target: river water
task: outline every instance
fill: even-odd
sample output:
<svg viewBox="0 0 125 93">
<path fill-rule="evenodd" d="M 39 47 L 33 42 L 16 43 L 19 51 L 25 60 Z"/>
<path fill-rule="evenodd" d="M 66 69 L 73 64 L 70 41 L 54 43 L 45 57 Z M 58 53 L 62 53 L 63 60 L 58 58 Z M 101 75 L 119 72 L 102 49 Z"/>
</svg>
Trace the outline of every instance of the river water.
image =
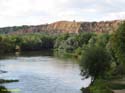
<svg viewBox="0 0 125 93">
<path fill-rule="evenodd" d="M 39 53 L 25 53 L 25 55 L 19 55 L 17 56 L 13 55 L 9 55 L 5 57 L 0 59 L 0 69 L 9 72 L 2 74 L 0 74 L 0 79 L 17 79 L 20 81 L 18 82 L 2 84 L 2 86 L 6 87 L 7 89 L 11 91 L 11 93 L 81 93 L 80 88 L 82 87 L 86 87 L 90 83 L 90 79 L 82 80 L 82 78 L 80 74 L 80 68 L 78 62 L 72 59 L 67 59 L 55 57 L 49 54 L 45 54 L 41 52 Z"/>
</svg>

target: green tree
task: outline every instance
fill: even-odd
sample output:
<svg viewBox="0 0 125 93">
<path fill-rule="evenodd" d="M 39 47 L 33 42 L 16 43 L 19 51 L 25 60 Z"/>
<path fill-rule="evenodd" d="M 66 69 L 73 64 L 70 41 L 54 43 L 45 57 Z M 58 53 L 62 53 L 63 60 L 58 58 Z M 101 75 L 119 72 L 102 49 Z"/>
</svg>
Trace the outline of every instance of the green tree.
<svg viewBox="0 0 125 93">
<path fill-rule="evenodd" d="M 91 37 L 95 35 L 94 33 L 90 33 L 84 32 L 86 33 L 80 33 L 77 37 L 78 43 L 79 41 L 79 46 L 82 47 L 84 43 L 85 44 L 88 44 L 88 40 L 89 41 Z"/>
<path fill-rule="evenodd" d="M 87 77 L 91 76 L 92 78 L 92 84 L 94 81 L 95 80 L 99 78 L 104 78 L 104 77 L 106 73 L 110 68 L 111 61 L 110 63 L 110 59 L 111 60 L 109 53 L 106 51 L 107 50 L 101 47 L 92 47 L 87 49 L 86 49 L 83 54 L 81 62 L 81 66 L 82 70 L 81 69 L 81 74 L 87 78 Z"/>
<path fill-rule="evenodd" d="M 76 36 L 71 36 L 73 37 L 69 37 L 65 42 L 65 46 L 64 46 L 66 51 L 73 52 L 77 47 L 78 49 L 78 42 L 75 37 Z"/>
<path fill-rule="evenodd" d="M 113 33 L 110 41 L 111 45 L 110 43 L 112 49 L 115 54 L 117 58 L 120 63 L 125 63 L 125 22 L 121 24 L 116 32 Z"/>
<path fill-rule="evenodd" d="M 96 46 L 100 46 L 105 48 L 109 40 L 110 36 L 110 35 L 106 33 L 101 33 L 103 34 L 99 34 L 97 37 Z"/>
</svg>

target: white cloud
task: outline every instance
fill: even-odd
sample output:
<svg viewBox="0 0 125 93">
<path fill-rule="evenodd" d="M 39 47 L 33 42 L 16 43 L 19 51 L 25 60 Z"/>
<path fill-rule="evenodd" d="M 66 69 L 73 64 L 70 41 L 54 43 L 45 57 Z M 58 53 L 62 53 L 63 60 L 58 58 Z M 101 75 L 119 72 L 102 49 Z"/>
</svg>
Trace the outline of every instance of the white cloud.
<svg viewBox="0 0 125 93">
<path fill-rule="evenodd" d="M 39 24 L 56 21 L 59 20 L 70 20 L 87 21 L 91 21 L 106 20 L 124 18 L 125 14 L 125 7 L 124 9 L 125 4 L 125 0 L 0 0 L 0 26 L 7 26 L 18 25 L 22 25 L 29 24 L 27 25 L 37 24 L 35 25 Z"/>
<path fill-rule="evenodd" d="M 104 20 L 108 20 L 121 19 L 125 19 L 125 12 L 115 12 L 113 13 L 109 13 L 105 15 L 102 19 Z"/>
</svg>

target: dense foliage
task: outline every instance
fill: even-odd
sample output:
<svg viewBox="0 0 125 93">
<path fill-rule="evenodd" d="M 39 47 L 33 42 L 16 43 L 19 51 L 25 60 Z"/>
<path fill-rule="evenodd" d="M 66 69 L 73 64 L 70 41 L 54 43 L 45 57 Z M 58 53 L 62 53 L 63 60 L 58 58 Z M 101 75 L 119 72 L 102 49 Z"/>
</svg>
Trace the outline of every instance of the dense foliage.
<svg viewBox="0 0 125 93">
<path fill-rule="evenodd" d="M 56 50 L 70 53 L 74 53 L 79 54 L 79 52 L 80 52 L 82 47 L 87 44 L 91 37 L 95 35 L 94 33 L 83 33 L 79 34 L 64 34 L 60 36 L 58 36 L 55 42 L 55 46 L 54 47 Z"/>
<path fill-rule="evenodd" d="M 114 33 L 113 34 L 111 40 L 111 47 L 114 52 L 116 55 L 115 55 L 119 62 L 125 63 L 125 23 L 124 23 L 121 25 L 120 26 L 116 32 Z"/>
<path fill-rule="evenodd" d="M 35 50 L 52 49 L 54 45 L 54 38 L 53 36 L 45 35 L 34 34 L 31 34 L 27 35 L 0 35 L 0 52 L 3 53 L 11 52 L 20 51 L 27 51 L 31 50 L 29 51 Z"/>
<path fill-rule="evenodd" d="M 90 47 L 92 48 L 88 48 L 84 51 L 81 64 L 83 66 L 82 71 L 82 75 L 87 77 L 92 76 L 90 77 L 94 79 L 93 80 L 98 78 L 102 78 L 104 77 L 106 72 L 110 69 L 110 64 L 111 64 L 110 60 L 111 60 L 109 53 L 104 49 L 101 47 Z"/>
<path fill-rule="evenodd" d="M 117 31 L 112 34 L 100 33 L 102 34 L 91 33 L 93 32 L 89 33 L 71 34 L 63 34 L 55 35 L 39 34 L 35 34 L 15 35 L 0 35 L 0 51 L 1 53 L 5 53 L 19 51 L 27 51 L 45 50 L 49 50 L 53 49 L 57 52 L 61 52 L 61 54 L 71 55 L 81 59 L 81 72 L 84 77 L 91 77 L 92 79 L 92 83 L 89 89 L 94 92 L 91 93 L 111 93 L 111 91 L 106 87 L 106 83 L 104 84 L 100 84 L 104 81 L 108 79 L 111 79 L 115 77 L 118 77 L 125 74 L 125 67 L 124 69 L 125 63 L 125 23 L 123 23 L 118 29 Z M 104 89 L 105 90 L 101 91 L 103 87 Z M 98 79 L 100 80 L 101 78 L 101 81 L 98 81 Z M 14 28 L 17 29 L 19 28 Z"/>
<path fill-rule="evenodd" d="M 16 26 L 10 27 L 0 28 L 0 34 L 6 34 L 14 32 L 22 29 L 26 29 L 30 27 L 25 25 L 24 25 L 22 26 Z"/>
</svg>

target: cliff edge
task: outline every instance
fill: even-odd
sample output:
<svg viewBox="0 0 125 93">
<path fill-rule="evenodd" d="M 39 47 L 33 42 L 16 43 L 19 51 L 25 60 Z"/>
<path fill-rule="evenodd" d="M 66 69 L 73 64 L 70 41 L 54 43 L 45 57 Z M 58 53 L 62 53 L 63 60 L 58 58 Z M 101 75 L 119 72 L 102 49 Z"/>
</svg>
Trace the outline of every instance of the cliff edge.
<svg viewBox="0 0 125 93">
<path fill-rule="evenodd" d="M 20 26 L 16 27 L 18 26 L 10 27 L 0 28 L 0 33 L 3 34 L 19 34 L 34 33 L 74 33 L 89 32 L 105 33 L 109 33 L 114 31 L 117 30 L 117 29 L 122 22 L 124 22 L 124 20 L 115 20 L 113 21 L 109 21 L 93 22 L 84 22 L 68 21 L 60 21 L 53 23 L 49 24 L 45 24 L 36 26 Z"/>
</svg>

